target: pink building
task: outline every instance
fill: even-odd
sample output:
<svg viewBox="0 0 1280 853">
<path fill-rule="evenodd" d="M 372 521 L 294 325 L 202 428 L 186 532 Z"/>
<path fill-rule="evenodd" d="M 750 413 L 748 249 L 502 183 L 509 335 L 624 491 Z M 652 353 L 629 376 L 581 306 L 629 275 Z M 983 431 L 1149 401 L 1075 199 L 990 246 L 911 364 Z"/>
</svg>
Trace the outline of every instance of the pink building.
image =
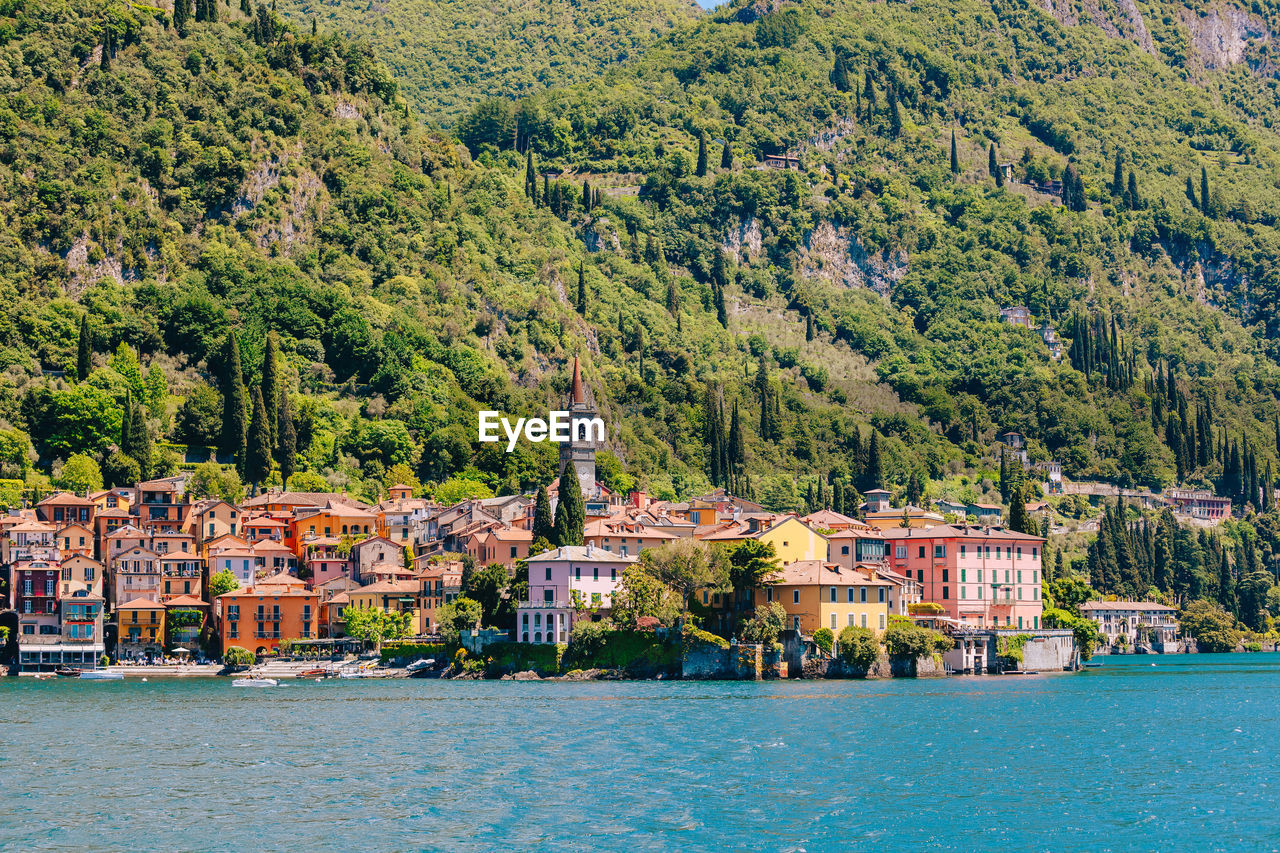
<svg viewBox="0 0 1280 853">
<path fill-rule="evenodd" d="M 889 564 L 895 572 L 917 581 L 921 585 L 923 601 L 936 603 L 945 608 L 947 616 L 961 623 L 979 627 L 1007 626 L 1035 630 L 1041 627 L 1041 553 L 1044 539 L 998 527 L 956 525 L 917 529 L 890 529 L 882 533 L 889 547 Z"/>
<path fill-rule="evenodd" d="M 517 631 L 519 642 L 546 643 L 563 643 L 568 641 L 577 610 L 604 612 L 611 607 L 613 594 L 626 568 L 636 563 L 637 558 L 609 552 L 590 544 L 584 546 L 566 546 L 531 557 L 527 560 L 529 575 L 529 600 L 518 605 Z"/>
<path fill-rule="evenodd" d="M 308 574 L 308 582 L 312 588 L 319 584 L 325 583 L 339 577 L 353 577 L 353 562 L 350 550 L 341 549 L 341 540 L 333 537 L 311 539 L 306 542 L 302 563 Z"/>
</svg>

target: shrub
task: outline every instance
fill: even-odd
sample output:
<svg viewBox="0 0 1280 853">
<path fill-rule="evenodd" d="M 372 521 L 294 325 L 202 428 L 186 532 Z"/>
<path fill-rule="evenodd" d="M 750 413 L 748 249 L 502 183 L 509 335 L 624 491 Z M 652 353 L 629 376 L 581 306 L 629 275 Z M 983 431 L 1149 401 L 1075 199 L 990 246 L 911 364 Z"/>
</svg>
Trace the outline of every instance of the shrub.
<svg viewBox="0 0 1280 853">
<path fill-rule="evenodd" d="M 256 663 L 256 656 L 243 647 L 233 646 L 227 649 L 223 655 L 223 661 L 225 665 L 232 666 L 247 666 Z"/>
<path fill-rule="evenodd" d="M 813 639 L 816 645 L 825 653 L 830 654 L 834 645 L 835 635 L 829 628 L 823 627 L 814 632 Z"/>
<path fill-rule="evenodd" d="M 865 671 L 871 669 L 879 657 L 882 645 L 871 629 L 848 625 L 839 636 L 840 650 L 840 658 L 848 665 Z"/>
<path fill-rule="evenodd" d="M 683 631 L 683 635 L 686 645 L 694 643 L 699 643 L 716 646 L 722 649 L 729 649 L 729 642 L 723 638 L 691 625 L 685 624 Z"/>
<path fill-rule="evenodd" d="M 891 657 L 915 658 L 951 650 L 955 641 L 939 632 L 901 621 L 894 621 L 886 631 L 884 637 L 884 644 Z"/>
</svg>

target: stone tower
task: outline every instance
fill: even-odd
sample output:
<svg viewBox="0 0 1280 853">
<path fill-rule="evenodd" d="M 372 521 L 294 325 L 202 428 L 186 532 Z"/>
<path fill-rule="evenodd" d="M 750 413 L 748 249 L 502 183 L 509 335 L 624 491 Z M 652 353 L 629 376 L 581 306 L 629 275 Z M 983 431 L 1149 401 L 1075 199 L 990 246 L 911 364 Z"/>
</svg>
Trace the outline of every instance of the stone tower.
<svg viewBox="0 0 1280 853">
<path fill-rule="evenodd" d="M 571 391 L 565 409 L 570 413 L 572 441 L 560 444 L 559 453 L 559 474 L 562 479 L 566 474 L 566 467 L 577 475 L 584 498 L 588 500 L 599 495 L 596 485 L 596 443 L 590 427 L 582 428 L 576 425 L 582 421 L 590 422 L 597 414 L 592 397 L 583 385 L 579 361 L 575 356 L 573 363 Z"/>
</svg>

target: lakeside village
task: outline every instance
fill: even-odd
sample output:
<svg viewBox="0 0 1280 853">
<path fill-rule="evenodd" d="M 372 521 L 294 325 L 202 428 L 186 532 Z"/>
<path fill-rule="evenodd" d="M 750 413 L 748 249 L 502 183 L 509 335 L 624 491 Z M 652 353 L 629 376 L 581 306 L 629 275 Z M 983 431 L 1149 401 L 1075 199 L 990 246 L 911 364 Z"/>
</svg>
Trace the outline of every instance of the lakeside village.
<svg viewBox="0 0 1280 853">
<path fill-rule="evenodd" d="M 762 677 L 918 675 L 1056 671 L 1078 669 L 1094 650 L 1164 652 L 1193 651 L 1195 642 L 1181 636 L 1174 607 L 1143 601 L 1084 601 L 1072 614 L 1044 609 L 1045 537 L 1002 525 L 1003 506 L 938 501 L 933 509 L 893 504 L 887 490 L 868 490 L 858 519 L 826 508 L 804 515 L 772 512 L 720 490 L 680 503 L 612 494 L 596 480 L 594 436 L 584 429 L 560 446 L 559 479 L 537 493 L 436 504 L 397 484 L 374 506 L 339 493 L 268 491 L 235 505 L 219 499 L 188 500 L 184 474 L 90 494 L 58 493 L 0 519 L 0 557 L 9 594 L 0 629 L 11 672 L 23 674 L 207 674 L 248 669 L 267 675 L 425 675 L 459 677 Z M 1184 517 L 1209 526 L 1230 515 L 1230 500 L 1180 491 L 1169 497 Z M 575 360 L 568 410 L 574 422 L 596 417 Z M 1018 527 L 1049 530 L 1047 502 L 1025 502 Z M 1021 435 L 1003 435 L 1001 453 L 1027 463 Z M 1045 491 L 1062 493 L 1060 467 L 1047 467 Z"/>
</svg>

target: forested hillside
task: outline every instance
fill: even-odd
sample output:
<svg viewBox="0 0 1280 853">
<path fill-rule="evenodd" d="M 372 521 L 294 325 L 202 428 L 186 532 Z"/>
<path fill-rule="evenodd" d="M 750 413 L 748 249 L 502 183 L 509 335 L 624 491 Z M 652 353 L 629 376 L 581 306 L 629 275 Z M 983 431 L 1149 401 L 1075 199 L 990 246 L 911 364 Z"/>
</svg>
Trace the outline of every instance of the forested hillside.
<svg viewBox="0 0 1280 853">
<path fill-rule="evenodd" d="M 0 282 L 10 303 L 3 340 L 4 474 L 44 487 L 96 465 L 110 482 L 171 470 L 182 456 L 212 446 L 250 482 L 328 485 L 375 497 L 390 477 L 416 476 L 441 496 L 530 488 L 551 479 L 555 454 L 543 444 L 508 454 L 473 442 L 477 407 L 533 415 L 563 394 L 568 359 L 579 354 L 613 432 L 600 469 L 609 485 L 683 497 L 716 482 L 785 509 L 884 484 L 913 498 L 990 496 L 997 473 L 991 443 L 1006 429 L 1027 434 L 1032 460 L 1061 459 L 1068 476 L 1156 487 L 1207 483 L 1260 508 L 1275 475 L 1277 372 L 1270 301 L 1280 140 L 1270 126 L 1275 104 L 1264 49 L 1252 44 L 1229 66 L 1163 50 L 1182 30 L 1151 30 L 1155 50 L 1084 20 L 1066 24 L 1028 4 L 958 0 L 929 8 L 839 0 L 732 5 L 670 32 L 633 60 L 579 86 L 476 103 L 451 135 L 418 124 L 403 85 L 437 91 L 426 77 L 389 72 L 369 45 L 256 5 L 197 2 L 182 21 L 169 10 L 102 0 L 43 3 L 0 3 Z M 1065 348 L 1059 364 L 1036 333 L 1001 321 L 999 309 L 1019 305 L 1056 326 Z M 795 155 L 791 169 L 762 168 L 763 157 Z"/>
<path fill-rule="evenodd" d="M 378 0 L 278 0 L 277 9 L 286 20 L 303 29 L 315 20 L 321 29 L 346 33 L 372 45 L 400 81 L 405 98 L 423 117 L 450 127 L 469 108 L 486 97 L 520 98 L 545 88 L 594 79 L 611 67 L 637 57 L 654 37 L 701 14 L 693 0 Z"/>
</svg>

